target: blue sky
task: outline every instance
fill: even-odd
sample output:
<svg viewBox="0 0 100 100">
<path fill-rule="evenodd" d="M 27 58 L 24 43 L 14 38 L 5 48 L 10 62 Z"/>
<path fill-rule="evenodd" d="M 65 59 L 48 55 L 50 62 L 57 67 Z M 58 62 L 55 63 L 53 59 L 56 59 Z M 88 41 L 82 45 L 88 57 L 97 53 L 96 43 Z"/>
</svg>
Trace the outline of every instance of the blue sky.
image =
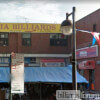
<svg viewBox="0 0 100 100">
<path fill-rule="evenodd" d="M 87 0 L 89 1 L 83 0 L 85 1 L 79 0 L 72 0 L 74 1 L 70 0 L 0 0 L 0 22 L 19 23 L 61 23 L 66 17 L 66 12 L 72 12 L 72 7 L 75 6 L 76 8 L 76 20 L 78 20 L 91 13 L 98 9 L 99 9 L 100 5 L 99 6 L 100 2 L 99 1 L 95 1 Z M 71 17 L 70 18 L 71 20 Z"/>
</svg>

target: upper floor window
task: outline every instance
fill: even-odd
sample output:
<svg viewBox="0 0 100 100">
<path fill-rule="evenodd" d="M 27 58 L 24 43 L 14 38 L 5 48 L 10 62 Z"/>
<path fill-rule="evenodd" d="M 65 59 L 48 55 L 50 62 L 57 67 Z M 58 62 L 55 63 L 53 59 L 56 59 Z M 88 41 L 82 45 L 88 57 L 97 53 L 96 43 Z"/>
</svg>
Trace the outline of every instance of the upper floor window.
<svg viewBox="0 0 100 100">
<path fill-rule="evenodd" d="M 0 46 L 8 46 L 8 33 L 0 33 Z"/>
<path fill-rule="evenodd" d="M 59 33 L 58 34 L 56 33 L 54 34 L 50 34 L 50 45 L 53 46 L 66 46 L 67 44 L 67 36 L 64 35 Z"/>
<path fill-rule="evenodd" d="M 25 46 L 30 46 L 31 44 L 31 34 L 29 33 L 23 33 L 22 36 L 22 45 Z"/>
<path fill-rule="evenodd" d="M 96 32 L 96 24 L 93 24 L 93 32 Z"/>
</svg>

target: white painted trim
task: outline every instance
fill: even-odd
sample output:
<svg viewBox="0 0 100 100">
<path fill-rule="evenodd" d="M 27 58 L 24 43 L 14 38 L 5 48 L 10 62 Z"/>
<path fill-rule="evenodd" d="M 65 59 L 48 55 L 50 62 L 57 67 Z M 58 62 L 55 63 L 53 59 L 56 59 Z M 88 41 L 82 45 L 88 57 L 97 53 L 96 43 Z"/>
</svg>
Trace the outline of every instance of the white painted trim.
<svg viewBox="0 0 100 100">
<path fill-rule="evenodd" d="M 70 54 L 24 54 L 24 57 L 70 57 L 72 55 Z"/>
<path fill-rule="evenodd" d="M 0 57 L 9 57 L 11 55 L 9 54 L 5 53 L 7 54 L 0 54 Z"/>
<path fill-rule="evenodd" d="M 77 49 L 75 50 L 77 51 L 83 49 L 91 48 L 94 47 L 98 47 L 98 45 L 93 45 L 95 46 L 90 46 Z"/>
<path fill-rule="evenodd" d="M 24 54 L 24 57 L 68 57 L 72 56 L 72 54 Z M 11 55 L 9 54 L 0 54 L 0 57 L 9 57 Z"/>
</svg>

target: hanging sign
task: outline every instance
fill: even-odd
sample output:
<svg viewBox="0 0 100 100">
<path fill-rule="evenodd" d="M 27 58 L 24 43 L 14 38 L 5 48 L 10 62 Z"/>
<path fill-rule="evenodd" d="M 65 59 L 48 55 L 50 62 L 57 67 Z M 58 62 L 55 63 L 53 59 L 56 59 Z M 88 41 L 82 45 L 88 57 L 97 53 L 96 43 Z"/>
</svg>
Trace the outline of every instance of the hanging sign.
<svg viewBox="0 0 100 100">
<path fill-rule="evenodd" d="M 96 57 L 98 56 L 98 46 L 96 45 L 94 46 L 82 48 L 76 50 L 76 58 L 79 59 L 87 58 Z"/>
<path fill-rule="evenodd" d="M 22 54 L 12 53 L 11 56 L 11 93 L 24 93 L 24 55 Z"/>
<path fill-rule="evenodd" d="M 95 61 L 93 60 L 86 60 L 88 61 L 83 61 L 78 64 L 79 69 L 95 69 Z"/>
</svg>

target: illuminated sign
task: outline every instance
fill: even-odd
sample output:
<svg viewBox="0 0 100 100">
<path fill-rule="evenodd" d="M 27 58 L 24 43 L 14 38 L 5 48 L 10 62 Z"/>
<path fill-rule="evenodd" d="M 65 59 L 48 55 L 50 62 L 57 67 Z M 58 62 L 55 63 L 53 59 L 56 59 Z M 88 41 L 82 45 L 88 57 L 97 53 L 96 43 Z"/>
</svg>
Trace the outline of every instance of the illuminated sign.
<svg viewBox="0 0 100 100">
<path fill-rule="evenodd" d="M 37 33 L 61 33 L 60 28 L 60 24 L 41 24 L 27 23 L 0 23 L 0 32 L 24 32 L 28 33 L 26 32 Z"/>
<path fill-rule="evenodd" d="M 77 49 L 76 54 L 76 58 L 79 59 L 87 58 L 96 57 L 98 56 L 98 46 L 96 44 L 95 46 L 87 47 L 79 49 Z"/>
<path fill-rule="evenodd" d="M 89 60 L 87 61 L 83 61 L 78 64 L 79 69 L 94 69 L 95 67 L 95 61 L 93 60 Z"/>
</svg>

